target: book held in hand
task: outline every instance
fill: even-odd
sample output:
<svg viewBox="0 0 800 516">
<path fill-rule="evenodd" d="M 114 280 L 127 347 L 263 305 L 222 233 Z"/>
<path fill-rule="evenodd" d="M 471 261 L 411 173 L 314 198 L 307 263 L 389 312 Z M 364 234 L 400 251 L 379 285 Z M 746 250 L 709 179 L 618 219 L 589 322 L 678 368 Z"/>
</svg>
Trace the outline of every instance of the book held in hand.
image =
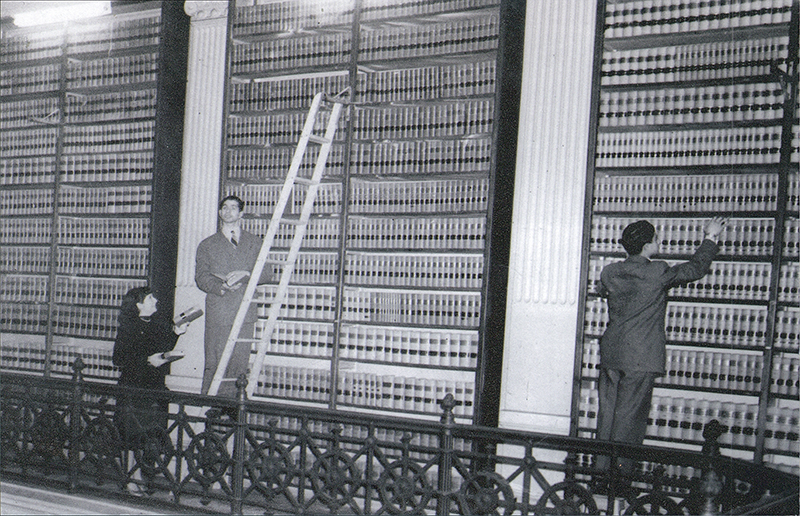
<svg viewBox="0 0 800 516">
<path fill-rule="evenodd" d="M 180 359 L 184 358 L 185 354 L 184 351 L 176 350 L 165 352 L 161 354 L 161 358 L 165 360 L 170 363 Z"/>
<path fill-rule="evenodd" d="M 202 316 L 204 312 L 201 308 L 197 307 L 191 307 L 181 313 L 173 319 L 173 322 L 177 327 L 195 320 Z"/>
<path fill-rule="evenodd" d="M 236 271 L 237 273 L 229 282 L 226 274 L 215 274 L 213 275 L 225 282 L 228 286 L 232 287 L 241 282 L 250 276 L 250 273 L 246 271 Z"/>
</svg>

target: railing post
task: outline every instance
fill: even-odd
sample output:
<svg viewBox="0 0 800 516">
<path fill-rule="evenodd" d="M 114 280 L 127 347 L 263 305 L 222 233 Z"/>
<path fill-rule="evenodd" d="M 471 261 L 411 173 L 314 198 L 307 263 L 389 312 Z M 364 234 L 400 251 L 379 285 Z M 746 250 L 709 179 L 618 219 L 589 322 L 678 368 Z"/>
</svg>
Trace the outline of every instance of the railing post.
<svg viewBox="0 0 800 516">
<path fill-rule="evenodd" d="M 703 436 L 705 440 L 702 450 L 704 456 L 703 461 L 703 475 L 700 487 L 702 498 L 701 514 L 708 516 L 719 514 L 718 510 L 719 506 L 716 499 L 721 492 L 723 487 L 723 483 L 716 469 L 716 463 L 721 454 L 718 438 L 725 431 L 719 421 L 713 419 L 704 427 Z"/>
<path fill-rule="evenodd" d="M 452 464 L 453 460 L 452 456 L 454 447 L 453 442 L 452 427 L 454 423 L 453 409 L 456 404 L 455 399 L 452 393 L 448 393 L 440 403 L 444 411 L 441 420 L 444 426 L 440 438 L 439 447 L 441 451 L 440 461 L 438 475 L 438 484 L 439 498 L 436 512 L 438 516 L 446 516 L 450 511 L 450 500 L 452 488 Z"/>
<path fill-rule="evenodd" d="M 72 401 L 70 405 L 70 444 L 68 452 L 69 456 L 69 491 L 72 492 L 77 489 L 78 469 L 79 465 L 80 443 L 82 404 L 82 384 L 84 379 L 82 371 L 85 367 L 85 365 L 79 356 L 72 364 L 73 372 L 73 380 Z"/>
<path fill-rule="evenodd" d="M 246 442 L 246 387 L 248 383 L 247 375 L 243 373 L 236 379 L 237 395 L 237 400 L 235 428 L 233 448 L 233 475 L 232 479 L 233 489 L 233 497 L 231 503 L 231 512 L 238 515 L 242 515 L 243 499 L 243 487 L 244 461 Z"/>
</svg>

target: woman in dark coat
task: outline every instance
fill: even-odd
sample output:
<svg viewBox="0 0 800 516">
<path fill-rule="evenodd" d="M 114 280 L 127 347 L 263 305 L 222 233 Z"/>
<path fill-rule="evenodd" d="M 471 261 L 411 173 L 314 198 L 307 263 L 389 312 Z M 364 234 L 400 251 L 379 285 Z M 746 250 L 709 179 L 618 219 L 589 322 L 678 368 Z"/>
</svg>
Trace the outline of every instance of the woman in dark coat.
<svg viewBox="0 0 800 516">
<path fill-rule="evenodd" d="M 127 448 L 136 451 L 144 450 L 149 444 L 148 437 L 166 436 L 168 405 L 165 397 L 159 396 L 157 391 L 167 391 L 165 379 L 169 371 L 169 359 L 162 354 L 173 350 L 180 335 L 186 332 L 188 322 L 176 327 L 169 319 L 157 313 L 157 300 L 148 287 L 137 287 L 127 292 L 122 301 L 112 359 L 114 364 L 121 370 L 117 385 L 154 390 L 153 394 L 141 393 L 131 394 L 120 392 L 117 403 L 116 425 Z M 146 457 L 139 463 L 148 478 L 154 475 L 152 457 Z M 138 484 L 131 484 L 129 489 L 139 492 Z"/>
</svg>

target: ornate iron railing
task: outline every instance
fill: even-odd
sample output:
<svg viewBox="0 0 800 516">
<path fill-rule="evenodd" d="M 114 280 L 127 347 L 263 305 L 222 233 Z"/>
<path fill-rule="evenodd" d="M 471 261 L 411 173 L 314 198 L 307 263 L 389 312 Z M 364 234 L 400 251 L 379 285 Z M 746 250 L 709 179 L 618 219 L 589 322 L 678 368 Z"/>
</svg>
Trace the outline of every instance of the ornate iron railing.
<svg viewBox="0 0 800 516">
<path fill-rule="evenodd" d="M 77 360 L 73 379 L 48 379 L 15 374 L 0 374 L 2 393 L 2 473 L 7 476 L 59 484 L 73 491 L 99 491 L 127 496 L 129 487 L 145 488 L 148 500 L 208 513 L 391 514 L 798 514 L 798 477 L 783 472 L 720 455 L 715 439 L 719 434 L 715 421 L 706 426 L 704 452 L 616 444 L 595 440 L 454 424 L 452 395 L 444 398 L 442 421 L 421 421 L 246 401 L 241 379 L 239 401 L 175 392 L 154 393 L 83 381 L 81 360 Z M 130 451 L 122 441 L 115 420 L 127 410 L 114 405 L 118 395 L 162 397 L 170 406 L 166 425 L 145 427 L 142 440 Z M 639 468 L 629 477 L 605 475 L 593 468 L 594 457 L 601 454 L 638 460 Z"/>
</svg>

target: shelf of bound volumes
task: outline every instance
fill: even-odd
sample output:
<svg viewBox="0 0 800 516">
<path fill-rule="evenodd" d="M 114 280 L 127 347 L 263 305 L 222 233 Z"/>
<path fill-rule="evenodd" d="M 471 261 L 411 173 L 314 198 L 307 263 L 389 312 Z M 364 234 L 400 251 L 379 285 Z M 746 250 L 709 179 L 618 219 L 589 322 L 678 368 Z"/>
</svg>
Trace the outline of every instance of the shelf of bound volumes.
<svg viewBox="0 0 800 516">
<path fill-rule="evenodd" d="M 150 2 L 98 19 L 26 29 L 4 27 L 0 41 L 0 145 L 3 157 L 0 161 L 0 235 L 0 302 L 0 330 L 3 369 L 50 375 L 72 374 L 71 364 L 79 355 L 87 366 L 83 373 L 96 380 L 111 380 L 118 374 L 110 361 L 121 298 L 129 289 L 150 283 L 150 231 L 153 208 L 153 175 L 158 97 L 159 45 L 163 21 L 161 2 Z"/>
<path fill-rule="evenodd" d="M 334 95 L 349 89 L 351 104 L 342 118 L 279 322 L 266 350 L 271 356 L 254 395 L 266 398 L 439 418 L 439 402 L 448 391 L 457 398 L 456 417 L 472 420 L 476 399 L 484 266 L 493 146 L 494 98 L 498 73 L 496 55 L 500 32 L 498 0 L 319 2 L 278 1 L 262 5 L 238 5 L 233 16 L 224 191 L 246 200 L 245 230 L 264 235 L 313 94 L 321 91 Z M 285 254 L 291 233 L 278 229 L 276 257 Z M 316 156 L 309 148 L 299 175 L 310 176 Z M 259 288 L 262 318 L 275 286 Z M 303 192 L 296 192 L 289 211 L 299 212 Z"/>
<path fill-rule="evenodd" d="M 700 446 L 703 424 L 717 418 L 726 430 L 719 440 L 728 454 L 765 462 L 798 473 L 800 452 L 797 433 L 800 354 L 798 347 L 798 235 L 800 203 L 798 199 L 798 132 L 797 79 L 785 74 L 797 66 L 798 1 L 713 0 L 701 3 L 676 0 L 652 2 L 605 2 L 605 32 L 599 39 L 600 70 L 598 99 L 592 198 L 587 204 L 588 238 L 583 338 L 578 342 L 583 364 L 576 374 L 574 432 L 578 435 L 592 436 L 596 427 L 599 342 L 608 321 L 606 301 L 599 296 L 601 269 L 627 256 L 618 239 L 626 225 L 643 218 L 653 223 L 661 243 L 659 258 L 671 265 L 687 260 L 701 243 L 704 226 L 712 216 L 729 218 L 719 238 L 720 251 L 705 278 L 670 289 L 665 323 L 667 340 L 666 374 L 657 380 L 646 439 L 674 446 Z"/>
</svg>

